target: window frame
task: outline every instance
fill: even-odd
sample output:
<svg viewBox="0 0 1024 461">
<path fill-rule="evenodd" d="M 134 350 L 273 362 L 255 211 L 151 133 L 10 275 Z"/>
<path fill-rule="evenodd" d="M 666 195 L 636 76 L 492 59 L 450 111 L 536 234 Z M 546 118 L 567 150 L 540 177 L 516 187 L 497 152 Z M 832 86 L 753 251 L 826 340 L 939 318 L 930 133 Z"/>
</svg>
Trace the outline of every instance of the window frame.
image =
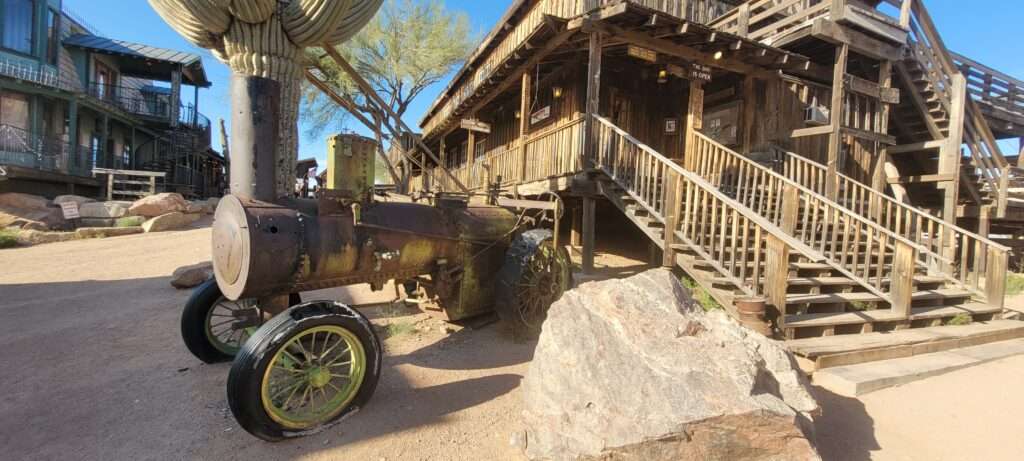
<svg viewBox="0 0 1024 461">
<path fill-rule="evenodd" d="M 6 0 L 0 1 L 0 50 L 18 55 L 35 59 L 41 59 L 36 55 L 37 49 L 37 44 L 38 22 L 37 0 L 17 0 L 27 2 L 31 5 L 32 19 L 31 29 L 29 35 L 29 49 L 27 52 L 9 47 L 3 42 L 4 28 L 4 21 L 7 15 Z"/>
</svg>

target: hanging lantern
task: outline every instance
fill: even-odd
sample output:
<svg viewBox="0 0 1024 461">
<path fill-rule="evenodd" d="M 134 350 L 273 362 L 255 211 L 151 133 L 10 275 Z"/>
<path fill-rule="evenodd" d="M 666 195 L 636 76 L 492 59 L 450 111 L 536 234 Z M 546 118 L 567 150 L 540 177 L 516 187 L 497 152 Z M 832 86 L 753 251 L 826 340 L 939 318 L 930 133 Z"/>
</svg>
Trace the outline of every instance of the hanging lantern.
<svg viewBox="0 0 1024 461">
<path fill-rule="evenodd" d="M 560 86 L 554 86 L 552 90 L 553 96 L 555 99 L 559 99 L 562 97 L 563 93 L 563 88 Z"/>
<path fill-rule="evenodd" d="M 660 84 L 664 84 L 668 82 L 668 73 L 667 69 L 661 69 L 658 74 L 658 77 L 657 82 Z"/>
</svg>

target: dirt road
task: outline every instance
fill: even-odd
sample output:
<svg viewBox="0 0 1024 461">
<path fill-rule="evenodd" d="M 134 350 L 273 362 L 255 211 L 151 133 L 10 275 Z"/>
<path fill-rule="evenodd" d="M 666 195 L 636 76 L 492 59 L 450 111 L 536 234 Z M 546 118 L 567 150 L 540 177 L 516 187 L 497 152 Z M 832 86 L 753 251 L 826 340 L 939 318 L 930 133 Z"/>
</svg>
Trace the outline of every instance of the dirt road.
<svg viewBox="0 0 1024 461">
<path fill-rule="evenodd" d="M 395 323 L 400 335 L 385 340 L 387 355 L 380 387 L 368 408 L 341 425 L 307 438 L 278 444 L 260 443 L 239 428 L 228 411 L 224 390 L 229 364 L 205 366 L 188 354 L 179 337 L 179 312 L 189 293 L 169 287 L 169 274 L 177 267 L 209 259 L 209 229 L 64 243 L 0 251 L 0 351 L 0 445 L 3 459 L 163 460 L 187 459 L 522 460 L 508 439 L 517 426 L 517 389 L 532 353 L 532 344 L 513 344 L 493 325 L 449 333 L 442 324 L 413 312 L 378 309 L 370 313 L 378 324 Z M 1009 360 L 871 395 L 859 401 L 822 396 L 825 413 L 818 430 L 827 459 L 1010 459 L 1024 450 L 1019 436 L 1023 425 L 1013 415 L 1024 414 L 1024 401 L 1018 388 L 1024 380 L 1024 359 Z M 366 302 L 368 292 L 305 293 L 306 299 L 340 296 Z M 964 389 L 979 390 L 985 398 L 966 395 Z"/>
</svg>

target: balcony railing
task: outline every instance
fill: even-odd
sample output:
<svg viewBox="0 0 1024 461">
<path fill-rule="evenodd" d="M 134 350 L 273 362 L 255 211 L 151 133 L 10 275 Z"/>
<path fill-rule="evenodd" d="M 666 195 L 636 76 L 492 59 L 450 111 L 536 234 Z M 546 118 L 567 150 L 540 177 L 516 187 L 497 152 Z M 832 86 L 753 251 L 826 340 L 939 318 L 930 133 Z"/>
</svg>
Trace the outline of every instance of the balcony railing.
<svg viewBox="0 0 1024 461">
<path fill-rule="evenodd" d="M 171 120 L 171 103 L 166 99 L 152 93 L 147 93 L 135 88 L 104 84 L 93 82 L 87 89 L 88 94 L 96 99 L 132 114 L 161 119 Z M 180 124 L 199 130 L 210 130 L 210 120 L 197 111 L 193 104 L 178 104 L 178 120 Z"/>
<path fill-rule="evenodd" d="M 6 125 L 0 125 L 0 164 L 12 165 L 79 176 L 91 176 L 93 157 L 92 153 L 82 146 L 74 150 L 68 143 L 58 139 L 44 137 L 14 126 Z"/>
</svg>

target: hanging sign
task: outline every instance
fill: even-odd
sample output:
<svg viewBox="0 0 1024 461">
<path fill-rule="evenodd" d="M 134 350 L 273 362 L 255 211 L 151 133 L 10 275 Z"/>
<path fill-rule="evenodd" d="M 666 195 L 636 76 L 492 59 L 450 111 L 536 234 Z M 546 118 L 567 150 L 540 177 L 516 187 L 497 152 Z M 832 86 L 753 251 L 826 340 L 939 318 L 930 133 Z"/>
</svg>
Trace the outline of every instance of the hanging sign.
<svg viewBox="0 0 1024 461">
<path fill-rule="evenodd" d="M 653 50 L 648 49 L 633 45 L 629 45 L 626 53 L 630 56 L 653 63 L 657 63 L 657 52 Z"/>
<path fill-rule="evenodd" d="M 531 124 L 535 124 L 545 120 L 551 116 L 551 106 L 549 105 L 533 113 L 530 120 Z"/>
<path fill-rule="evenodd" d="M 461 122 L 461 128 L 485 134 L 491 134 L 491 125 L 476 119 L 463 119 Z"/>
</svg>

